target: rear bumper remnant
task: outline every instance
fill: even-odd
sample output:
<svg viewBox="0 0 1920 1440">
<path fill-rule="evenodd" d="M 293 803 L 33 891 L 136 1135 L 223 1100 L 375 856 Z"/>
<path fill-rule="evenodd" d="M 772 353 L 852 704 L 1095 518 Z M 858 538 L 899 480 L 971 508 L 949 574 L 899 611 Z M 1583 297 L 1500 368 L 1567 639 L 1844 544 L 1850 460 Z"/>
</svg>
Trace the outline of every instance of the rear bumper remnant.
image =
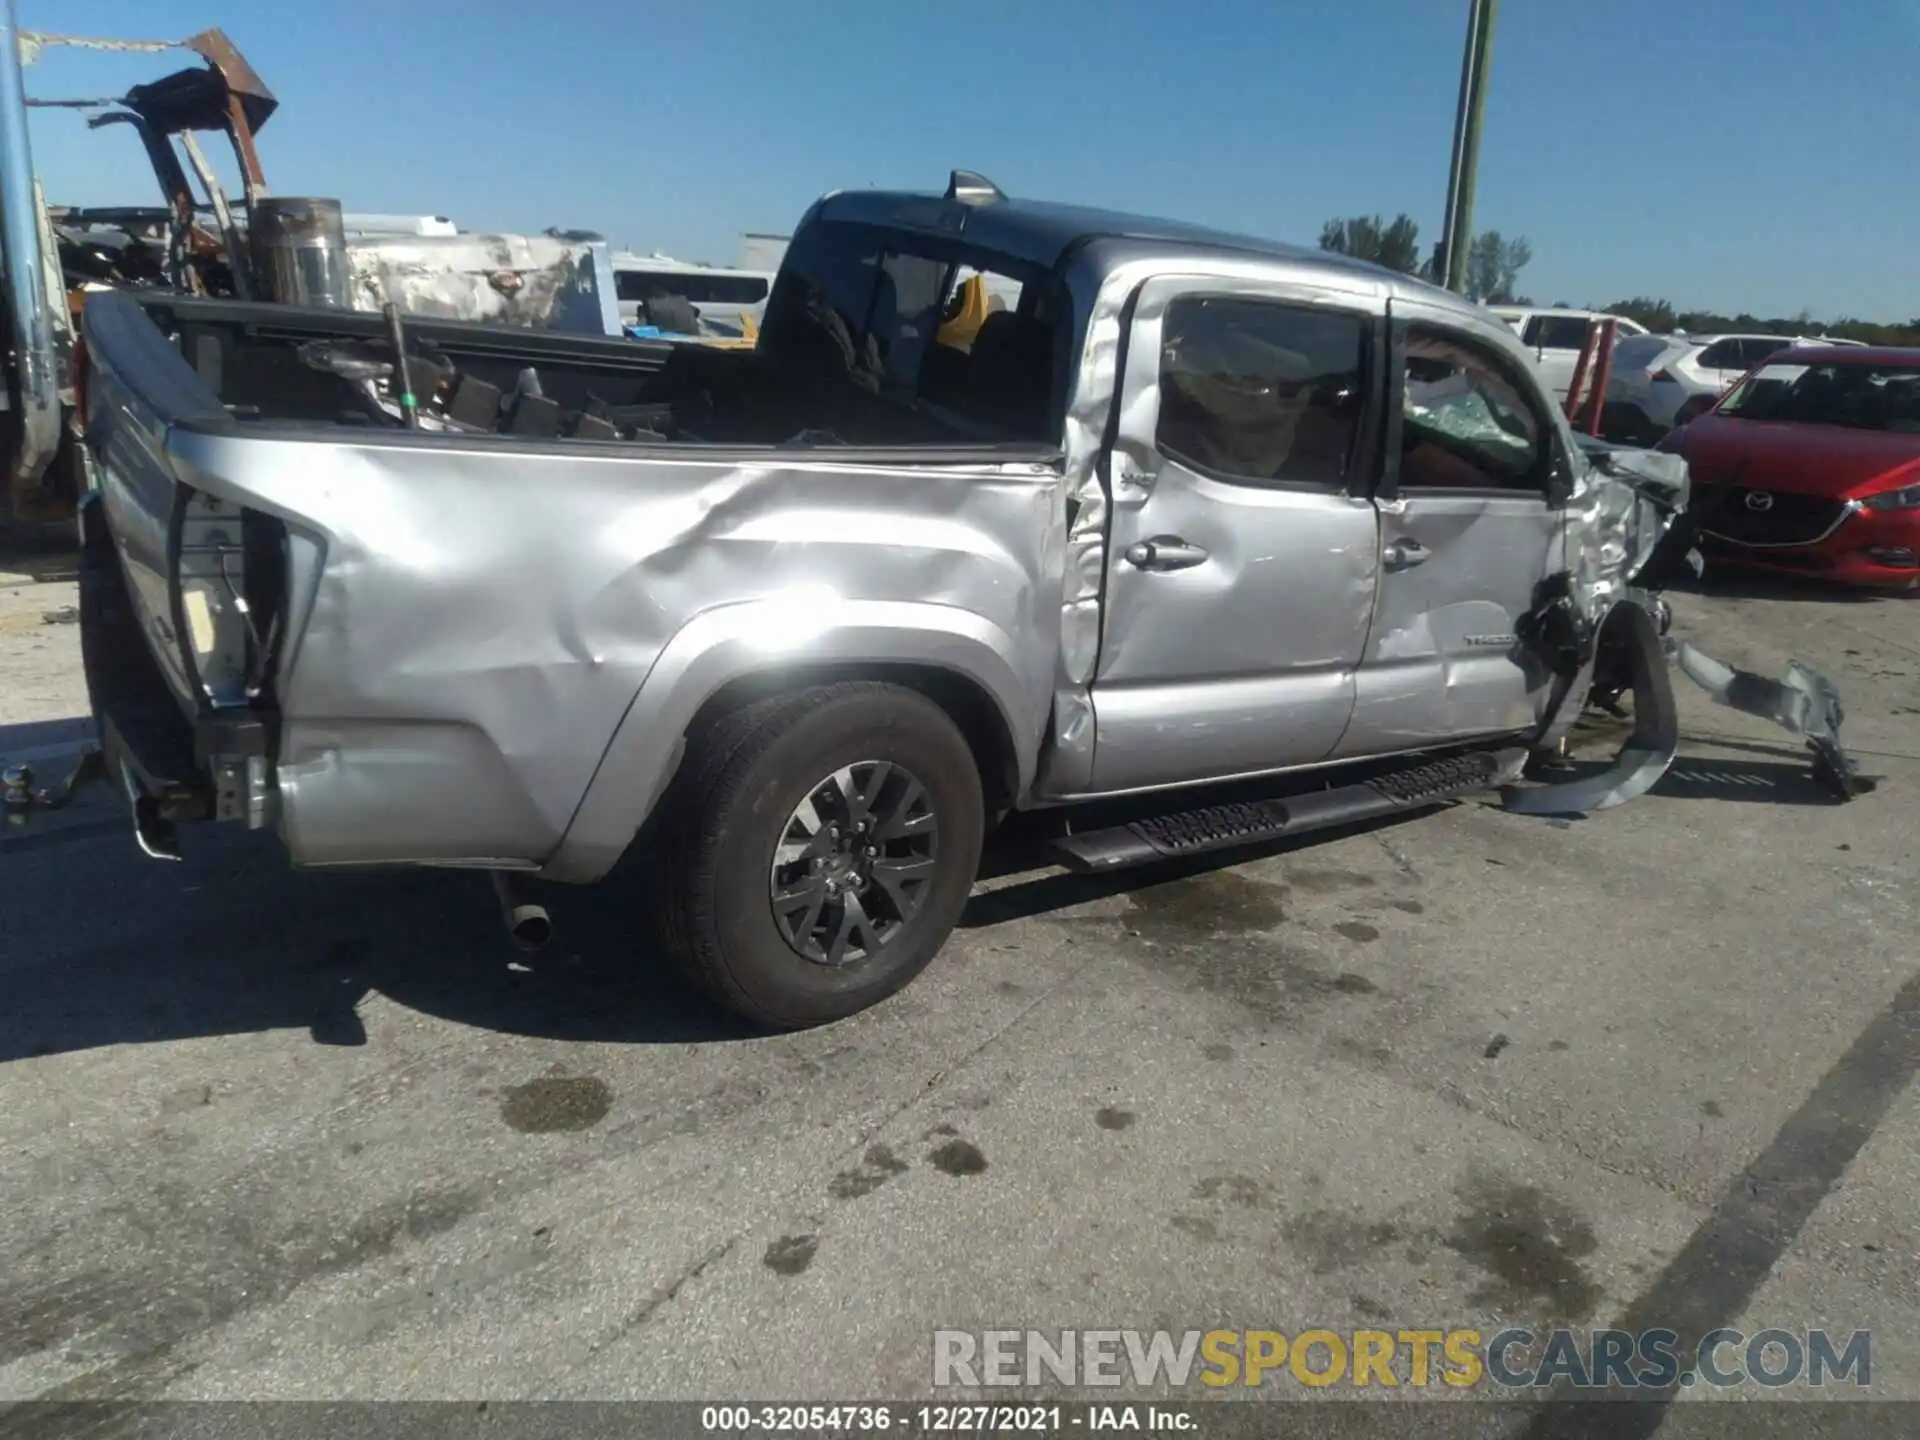
<svg viewBox="0 0 1920 1440">
<path fill-rule="evenodd" d="M 1813 754 L 1814 778 L 1843 801 L 1874 790 L 1876 781 L 1861 775 L 1844 750 L 1839 736 L 1845 713 L 1838 692 L 1831 682 L 1796 659 L 1789 662 L 1784 678 L 1775 681 L 1728 665 L 1683 642 L 1674 647 L 1674 665 L 1708 692 L 1717 703 L 1773 722 L 1803 739 Z"/>
</svg>

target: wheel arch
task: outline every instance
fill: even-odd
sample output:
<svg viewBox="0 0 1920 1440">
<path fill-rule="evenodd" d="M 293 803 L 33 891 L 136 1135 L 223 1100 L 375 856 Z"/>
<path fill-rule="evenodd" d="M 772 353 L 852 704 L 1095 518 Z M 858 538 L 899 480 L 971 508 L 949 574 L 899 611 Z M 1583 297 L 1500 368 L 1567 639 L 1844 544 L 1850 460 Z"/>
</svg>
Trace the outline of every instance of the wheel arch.
<svg viewBox="0 0 1920 1440">
<path fill-rule="evenodd" d="M 686 625 L 663 650 L 616 729 L 563 840 L 542 871 L 549 879 L 590 882 L 606 873 L 626 850 L 677 770 L 689 734 L 735 707 L 774 692 L 851 678 L 892 681 L 925 695 L 952 718 L 974 752 L 990 817 L 1016 803 L 1033 783 L 1045 704 L 1022 679 L 1019 651 L 1006 631 L 973 612 L 918 602 L 836 602 L 796 636 L 792 606 L 748 602 L 707 612 Z"/>
</svg>

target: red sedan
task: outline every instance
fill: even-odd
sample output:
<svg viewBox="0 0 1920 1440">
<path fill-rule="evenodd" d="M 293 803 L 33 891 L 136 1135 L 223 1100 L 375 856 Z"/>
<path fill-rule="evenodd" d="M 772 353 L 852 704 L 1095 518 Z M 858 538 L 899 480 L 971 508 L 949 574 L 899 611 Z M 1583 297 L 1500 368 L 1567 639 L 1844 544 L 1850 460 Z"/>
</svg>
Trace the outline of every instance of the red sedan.
<svg viewBox="0 0 1920 1440">
<path fill-rule="evenodd" d="M 1920 589 L 1920 349 L 1821 347 L 1782 352 L 1749 373 L 1710 411 L 1669 435 L 1659 448 L 1679 452 L 1687 459 L 1694 489 L 1689 508 L 1707 554 L 1724 562 L 1828 578 L 1852 585 Z"/>
</svg>

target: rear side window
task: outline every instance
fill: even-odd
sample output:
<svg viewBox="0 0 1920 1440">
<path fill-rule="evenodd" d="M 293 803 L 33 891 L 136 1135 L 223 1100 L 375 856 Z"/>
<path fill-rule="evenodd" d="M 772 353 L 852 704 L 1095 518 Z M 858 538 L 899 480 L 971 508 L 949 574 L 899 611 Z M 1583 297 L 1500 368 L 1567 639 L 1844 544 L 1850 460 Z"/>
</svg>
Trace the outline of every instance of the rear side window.
<svg viewBox="0 0 1920 1440">
<path fill-rule="evenodd" d="M 1625 338 L 1615 347 L 1613 365 L 1616 370 L 1650 368 L 1667 353 L 1671 343 L 1662 337 L 1644 335 Z"/>
<path fill-rule="evenodd" d="M 1072 313 L 1063 288 L 1045 270 L 936 237 L 889 231 L 865 225 L 827 221 L 808 225 L 790 246 L 761 328 L 758 349 L 790 376 L 828 385 L 842 383 L 926 413 L 975 441 L 1058 443 L 1058 412 Z M 952 345 L 952 295 L 963 271 L 991 276 L 1001 305 L 983 316 L 964 351 Z"/>
<path fill-rule="evenodd" d="M 1411 327 L 1408 333 L 1401 439 L 1400 487 L 1404 490 L 1449 489 L 1544 491 L 1547 473 L 1547 425 L 1527 397 L 1517 377 L 1499 357 L 1466 338 L 1428 327 Z"/>
<path fill-rule="evenodd" d="M 1361 415 L 1367 322 L 1362 316 L 1237 297 L 1178 298 L 1167 309 L 1163 323 L 1157 444 L 1165 454 L 1197 470 L 1250 484 L 1341 487 L 1346 479 Z"/>
<path fill-rule="evenodd" d="M 1746 369 L 1741 360 L 1741 341 L 1728 339 L 1712 343 L 1702 351 L 1696 363 L 1701 367 L 1713 369 Z"/>
<path fill-rule="evenodd" d="M 1743 371 L 1751 369 L 1783 350 L 1790 348 L 1792 342 L 1785 338 L 1766 338 L 1743 341 L 1740 346 L 1741 360 L 1740 367 Z"/>
<path fill-rule="evenodd" d="M 1579 350 L 1585 345 L 1589 331 L 1589 322 L 1584 316 L 1542 315 L 1530 320 L 1525 336 L 1525 343 L 1541 349 Z"/>
</svg>

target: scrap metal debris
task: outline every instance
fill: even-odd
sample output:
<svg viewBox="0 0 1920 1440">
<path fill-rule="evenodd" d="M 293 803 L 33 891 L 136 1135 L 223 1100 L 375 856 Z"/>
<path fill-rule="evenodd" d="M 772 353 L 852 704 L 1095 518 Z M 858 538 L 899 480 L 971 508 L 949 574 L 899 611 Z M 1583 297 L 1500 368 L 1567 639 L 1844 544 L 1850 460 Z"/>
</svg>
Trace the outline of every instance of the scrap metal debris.
<svg viewBox="0 0 1920 1440">
<path fill-rule="evenodd" d="M 1503 804 L 1510 812 L 1542 816 L 1582 814 L 1622 804 L 1652 789 L 1678 756 L 1681 730 L 1669 670 L 1677 669 L 1722 705 L 1772 721 L 1802 738 L 1813 753 L 1814 779 L 1843 801 L 1871 791 L 1876 782 L 1860 775 L 1839 742 L 1844 709 L 1832 683 L 1796 659 L 1781 681 L 1742 671 L 1668 635 L 1672 610 L 1654 591 L 1664 571 L 1682 560 L 1698 574 L 1698 555 L 1672 553 L 1690 542 L 1679 521 L 1686 509 L 1690 479 L 1681 457 L 1620 447 L 1579 437 L 1591 469 L 1576 481 L 1568 512 L 1579 544 L 1569 546 L 1569 568 L 1550 578 L 1517 629 L 1530 656 L 1555 677 L 1555 690 L 1534 750 L 1552 756 L 1588 708 L 1624 719 L 1619 697 L 1632 693 L 1632 731 L 1613 761 L 1594 773 L 1503 788 Z M 1536 776 L 1564 771 L 1559 765 Z"/>
<path fill-rule="evenodd" d="M 1800 737 L 1813 754 L 1814 778 L 1843 801 L 1875 790 L 1878 781 L 1860 774 L 1841 744 L 1839 732 L 1845 712 L 1836 688 L 1825 678 L 1796 659 L 1789 662 L 1784 678 L 1776 681 L 1729 665 L 1682 641 L 1672 648 L 1674 665 L 1703 688 L 1719 704 L 1770 721 Z"/>
</svg>

